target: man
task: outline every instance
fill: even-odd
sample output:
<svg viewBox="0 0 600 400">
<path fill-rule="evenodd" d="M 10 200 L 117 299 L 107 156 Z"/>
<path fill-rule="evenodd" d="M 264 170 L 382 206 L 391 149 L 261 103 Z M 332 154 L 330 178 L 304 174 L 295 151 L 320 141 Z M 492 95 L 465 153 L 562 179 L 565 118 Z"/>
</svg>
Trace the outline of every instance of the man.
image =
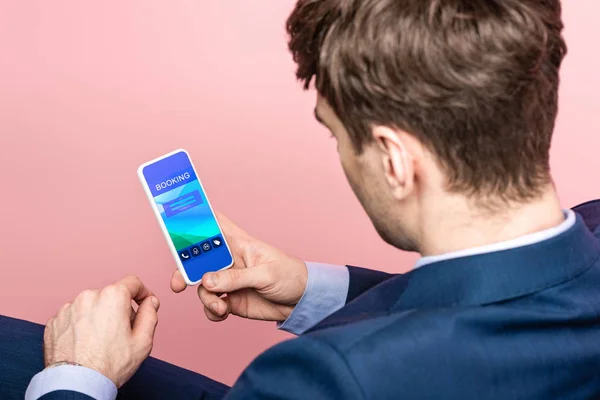
<svg viewBox="0 0 600 400">
<path fill-rule="evenodd" d="M 235 255 L 235 269 L 205 276 L 198 292 L 208 318 L 217 322 L 231 315 L 281 322 L 281 327 L 302 336 L 269 349 L 248 366 L 232 389 L 149 357 L 159 301 L 137 278 L 127 278 L 101 290 L 83 292 L 49 321 L 44 334 L 45 370 L 33 377 L 26 398 L 60 399 L 115 398 L 119 386 L 122 398 L 196 398 L 227 393 L 227 399 L 353 399 L 452 398 L 469 399 L 590 398 L 600 396 L 600 201 L 563 211 L 550 177 L 549 150 L 556 115 L 560 65 L 565 53 L 559 0 L 300 0 L 287 23 L 291 51 L 298 66 L 297 75 L 307 89 L 314 77 L 318 93 L 315 114 L 337 140 L 340 159 L 349 182 L 383 240 L 400 249 L 419 252 L 422 256 L 412 272 L 397 276 L 362 269 L 305 263 L 253 238 L 224 217 L 219 217 Z M 4 371 L 32 371 L 31 361 L 7 351 Z M 25 342 L 39 335 L 39 327 L 7 319 Z M 176 271 L 170 284 L 176 293 L 186 285 Z M 131 307 L 132 299 L 140 305 L 136 312 Z"/>
</svg>

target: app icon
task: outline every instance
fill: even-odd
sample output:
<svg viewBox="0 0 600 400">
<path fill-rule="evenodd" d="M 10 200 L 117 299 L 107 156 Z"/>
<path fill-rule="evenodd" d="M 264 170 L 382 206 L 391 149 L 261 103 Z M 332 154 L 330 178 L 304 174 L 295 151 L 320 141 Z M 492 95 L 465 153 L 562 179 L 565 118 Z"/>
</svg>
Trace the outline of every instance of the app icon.
<svg viewBox="0 0 600 400">
<path fill-rule="evenodd" d="M 200 250 L 199 246 L 193 246 L 190 250 L 192 255 L 195 257 L 200 255 L 201 254 L 201 250 Z"/>
<path fill-rule="evenodd" d="M 201 244 L 202 251 L 206 252 L 211 250 L 211 246 L 209 242 L 208 241 Z"/>
<path fill-rule="evenodd" d="M 186 261 L 190 259 L 191 257 L 189 250 L 181 250 L 183 251 L 179 251 L 179 255 L 181 260 L 185 262 Z"/>
<path fill-rule="evenodd" d="M 223 239 L 222 241 L 221 237 L 216 237 L 211 240 L 212 242 L 212 246 L 215 248 L 220 247 L 223 243 Z"/>
</svg>

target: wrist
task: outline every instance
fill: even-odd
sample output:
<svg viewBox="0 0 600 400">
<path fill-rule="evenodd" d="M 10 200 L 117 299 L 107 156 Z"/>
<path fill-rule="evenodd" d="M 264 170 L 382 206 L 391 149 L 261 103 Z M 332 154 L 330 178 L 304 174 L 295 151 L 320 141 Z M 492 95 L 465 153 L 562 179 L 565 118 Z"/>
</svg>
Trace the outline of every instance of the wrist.
<svg viewBox="0 0 600 400">
<path fill-rule="evenodd" d="M 69 361 L 56 361 L 58 362 L 54 362 L 51 364 L 47 365 L 45 369 L 49 369 L 63 365 L 79 366 L 83 366 L 81 364 Z"/>
<path fill-rule="evenodd" d="M 106 369 L 96 365 L 90 360 L 87 362 L 83 361 L 79 362 L 71 361 L 68 359 L 61 360 L 49 362 L 45 368 L 47 370 L 62 366 L 69 366 L 80 367 L 92 370 L 104 376 L 113 382 L 119 388 L 118 380 L 113 377 Z"/>
<path fill-rule="evenodd" d="M 298 284 L 295 298 L 292 305 L 292 310 L 300 302 L 306 291 L 308 285 L 309 277 L 309 270 L 308 266 L 306 262 L 300 259 L 296 259 L 296 262 L 302 267 L 298 269 L 298 273 L 295 279 L 297 280 Z"/>
</svg>

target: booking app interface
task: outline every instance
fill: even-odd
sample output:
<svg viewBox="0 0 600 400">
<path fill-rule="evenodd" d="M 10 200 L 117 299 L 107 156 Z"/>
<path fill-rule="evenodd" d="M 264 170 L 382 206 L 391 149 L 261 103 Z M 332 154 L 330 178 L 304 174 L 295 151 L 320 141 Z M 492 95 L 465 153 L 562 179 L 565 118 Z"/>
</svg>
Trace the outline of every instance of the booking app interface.
<svg viewBox="0 0 600 400">
<path fill-rule="evenodd" d="M 187 154 L 183 152 L 179 152 L 143 168 L 143 174 L 173 244 L 191 281 L 199 281 L 203 274 L 210 271 L 216 271 L 232 264 L 232 257 L 224 242 L 215 217 L 210 207 Z"/>
</svg>

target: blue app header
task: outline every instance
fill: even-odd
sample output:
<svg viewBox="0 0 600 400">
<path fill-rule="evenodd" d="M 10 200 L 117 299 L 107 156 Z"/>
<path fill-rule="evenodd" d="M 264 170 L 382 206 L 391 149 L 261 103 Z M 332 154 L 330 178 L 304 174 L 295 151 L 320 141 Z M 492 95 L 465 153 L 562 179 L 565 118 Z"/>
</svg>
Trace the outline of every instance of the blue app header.
<svg viewBox="0 0 600 400">
<path fill-rule="evenodd" d="M 193 169 L 189 158 L 185 152 L 179 152 L 150 165 L 144 167 L 143 172 L 144 177 L 154 197 L 191 182 L 198 179 Z"/>
</svg>

